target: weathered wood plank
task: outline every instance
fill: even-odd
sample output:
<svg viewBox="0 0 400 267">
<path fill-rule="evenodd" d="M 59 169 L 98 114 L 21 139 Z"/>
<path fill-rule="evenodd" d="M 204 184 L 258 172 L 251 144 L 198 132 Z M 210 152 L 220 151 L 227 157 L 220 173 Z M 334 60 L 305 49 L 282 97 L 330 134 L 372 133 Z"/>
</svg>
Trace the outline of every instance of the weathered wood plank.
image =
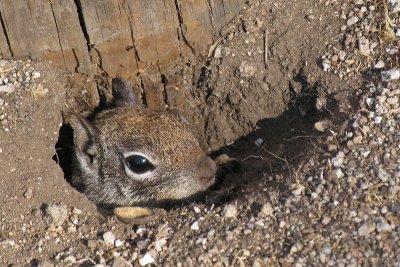
<svg viewBox="0 0 400 267">
<path fill-rule="evenodd" d="M 67 69 L 75 69 L 76 71 L 90 75 L 91 69 L 91 63 L 86 40 L 80 24 L 76 6 L 73 0 L 54 0 L 50 2 L 55 24 L 57 28 L 57 36 L 63 57 L 64 64 Z M 38 2 L 42 0 L 34 0 Z"/>
<path fill-rule="evenodd" d="M 61 62 L 62 65 L 68 69 L 75 70 L 79 66 L 83 67 L 82 72 L 88 72 L 90 63 L 85 41 L 80 26 L 75 4 L 72 0 L 45 1 L 39 0 L 5 0 L 0 2 L 0 11 L 10 44 L 13 55 L 16 58 L 30 57 L 35 58 L 44 55 L 44 59 L 52 59 L 56 63 Z"/>
<path fill-rule="evenodd" d="M 178 39 L 177 30 L 179 26 L 174 0 L 162 0 L 164 1 L 154 0 L 145 1 L 137 0 L 125 1 L 125 8 L 128 12 L 131 27 L 139 62 L 140 71 L 145 71 L 151 74 L 159 72 L 166 73 L 173 64 L 179 58 L 180 48 L 180 43 Z"/>
<path fill-rule="evenodd" d="M 0 10 L 14 56 L 15 57 L 26 57 L 30 56 L 37 57 L 44 51 L 48 50 L 55 51 L 60 51 L 59 44 L 57 38 L 57 29 L 53 17 L 50 2 L 37 0 L 5 0 L 0 2 Z"/>
<path fill-rule="evenodd" d="M 7 42 L 7 39 L 5 33 L 6 33 L 5 29 L 4 29 L 2 24 L 0 24 L 0 57 L 3 58 L 8 59 L 12 57 L 11 50 L 10 52 L 9 46 Z M 0 15 L 1 17 L 1 13 Z"/>
<path fill-rule="evenodd" d="M 96 62 L 102 70 L 112 77 L 118 75 L 123 76 L 128 72 L 133 73 L 137 71 L 138 67 L 132 39 L 129 21 L 125 10 L 123 9 L 121 0 L 116 1 L 88 0 L 80 0 L 85 27 L 87 32 L 90 46 L 92 50 L 94 49 L 99 58 L 99 62 Z"/>
<path fill-rule="evenodd" d="M 213 38 L 213 31 L 211 21 L 211 16 L 207 1 L 208 0 L 192 0 L 190 1 L 180 1 L 179 8 L 182 23 L 181 27 L 184 40 L 190 49 L 190 51 L 186 50 L 185 56 L 191 53 L 195 53 L 199 60 L 204 60 L 208 53 L 208 47 L 212 44 Z"/>
<path fill-rule="evenodd" d="M 224 25 L 230 22 L 240 9 L 237 9 L 243 7 L 246 1 L 247 0 L 209 0 L 209 3 L 212 15 L 212 20 L 213 26 L 216 31 L 220 30 Z"/>
<path fill-rule="evenodd" d="M 191 66 L 203 63 L 207 56 L 209 47 L 213 42 L 216 34 L 244 5 L 245 0 L 74 0 L 0 0 L 0 54 L 2 58 L 10 57 L 19 58 L 28 57 L 49 60 L 69 70 L 79 72 L 88 76 L 87 90 L 95 97 L 96 92 L 90 84 L 96 74 L 102 73 L 103 77 L 121 76 L 135 80 L 137 92 L 151 108 L 164 109 L 166 103 L 178 109 L 184 104 L 184 93 L 179 90 L 181 65 L 189 63 Z"/>
</svg>

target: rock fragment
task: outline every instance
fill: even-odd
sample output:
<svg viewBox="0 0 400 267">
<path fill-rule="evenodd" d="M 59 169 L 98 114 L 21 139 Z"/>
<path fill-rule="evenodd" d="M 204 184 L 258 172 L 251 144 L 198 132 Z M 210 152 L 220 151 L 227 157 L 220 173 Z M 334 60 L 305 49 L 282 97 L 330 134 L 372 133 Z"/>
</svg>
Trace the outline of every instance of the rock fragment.
<svg viewBox="0 0 400 267">
<path fill-rule="evenodd" d="M 226 205 L 223 210 L 222 215 L 223 216 L 226 218 L 236 218 L 238 213 L 237 210 L 236 206 L 231 204 L 230 205 Z"/>
<path fill-rule="evenodd" d="M 45 206 L 44 211 L 44 220 L 48 226 L 61 226 L 67 218 L 68 216 L 68 210 L 66 205 L 60 204 L 49 204 Z"/>
</svg>

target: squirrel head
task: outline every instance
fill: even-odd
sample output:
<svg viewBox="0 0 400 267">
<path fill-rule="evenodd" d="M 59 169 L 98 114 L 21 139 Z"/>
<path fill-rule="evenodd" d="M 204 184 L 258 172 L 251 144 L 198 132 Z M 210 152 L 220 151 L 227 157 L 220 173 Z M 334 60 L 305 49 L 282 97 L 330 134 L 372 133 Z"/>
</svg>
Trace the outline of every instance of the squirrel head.
<svg viewBox="0 0 400 267">
<path fill-rule="evenodd" d="M 72 182 L 86 194 L 90 200 L 99 205 L 106 206 L 155 205 L 162 203 L 186 198 L 205 190 L 213 183 L 216 172 L 216 164 L 201 149 L 197 140 L 185 124 L 174 113 L 154 111 L 137 105 L 130 86 L 126 81 L 116 78 L 113 82 L 114 108 L 100 112 L 92 121 L 74 113 L 70 115 L 68 121 L 73 130 L 74 148 L 74 162 Z"/>
</svg>

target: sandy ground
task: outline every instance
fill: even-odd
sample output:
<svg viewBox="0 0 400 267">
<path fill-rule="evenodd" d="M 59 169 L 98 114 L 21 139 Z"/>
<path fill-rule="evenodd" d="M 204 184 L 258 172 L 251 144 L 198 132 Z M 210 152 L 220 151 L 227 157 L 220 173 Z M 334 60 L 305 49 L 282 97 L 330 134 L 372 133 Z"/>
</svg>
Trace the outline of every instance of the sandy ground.
<svg viewBox="0 0 400 267">
<path fill-rule="evenodd" d="M 188 108 L 183 111 L 203 147 L 214 155 L 227 154 L 241 163 L 241 172 L 230 172 L 222 178 L 221 187 L 235 188 L 223 204 L 192 203 L 166 211 L 155 220 L 145 225 L 127 225 L 99 213 L 96 207 L 66 181 L 57 160 L 55 145 L 59 137 L 63 110 L 75 109 L 86 96 L 74 86 L 82 81 L 53 68 L 50 63 L 33 61 L 1 61 L 0 114 L 0 265 L 89 266 L 96 264 L 115 266 L 133 266 L 150 264 L 164 266 L 368 266 L 400 264 L 396 256 L 396 243 L 399 238 L 398 208 L 399 198 L 396 189 L 399 183 L 398 171 L 399 127 L 396 110 L 387 118 L 373 110 L 374 116 L 383 117 L 383 122 L 394 121 L 392 126 L 376 128 L 376 117 L 368 117 L 370 135 L 366 134 L 362 123 L 360 133 L 349 126 L 372 109 L 363 104 L 368 97 L 378 102 L 384 95 L 388 110 L 399 109 L 396 94 L 381 93 L 380 85 L 395 93 L 398 88 L 396 80 L 381 84 L 381 69 L 374 67 L 380 59 L 386 71 L 398 67 L 398 41 L 380 42 L 375 49 L 371 45 L 377 41 L 384 22 L 384 7 L 372 1 L 342 1 L 255 1 L 222 30 L 221 37 L 205 67 L 185 76 Z M 361 152 L 354 152 L 364 143 L 380 157 L 390 158 L 370 172 L 369 179 L 359 175 L 352 168 L 363 174 L 365 159 L 360 159 Z M 46 211 L 51 204 L 60 209 L 59 223 L 50 222 Z M 360 33 L 369 40 L 370 54 L 364 56 L 358 40 Z M 388 147 L 377 148 L 369 141 L 383 138 Z M 354 147 L 353 137 L 362 133 L 363 139 Z M 6 84 L 13 85 L 9 93 L 1 92 Z M 399 23 L 398 12 L 390 13 L 395 22 Z M 266 40 L 268 48 L 268 61 L 264 61 Z M 348 21 L 355 16 L 359 18 L 355 25 Z M 367 190 L 358 193 L 357 187 Z M 378 191 L 387 186 L 384 192 Z"/>
</svg>

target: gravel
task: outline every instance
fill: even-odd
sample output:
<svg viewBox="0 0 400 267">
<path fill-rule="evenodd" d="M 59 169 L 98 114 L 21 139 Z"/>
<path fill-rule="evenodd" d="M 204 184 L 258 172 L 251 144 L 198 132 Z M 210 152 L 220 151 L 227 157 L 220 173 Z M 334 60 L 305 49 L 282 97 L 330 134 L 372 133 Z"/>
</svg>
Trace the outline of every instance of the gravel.
<svg viewBox="0 0 400 267">
<path fill-rule="evenodd" d="M 384 12 L 380 11 L 375 1 L 361 0 L 357 1 L 325 1 L 324 5 L 334 9 L 342 23 L 339 35 L 327 43 L 326 52 L 321 58 L 321 69 L 346 80 L 366 75 L 370 78 L 359 83 L 357 88 L 350 88 L 349 96 L 356 96 L 352 112 L 341 112 L 341 126 L 333 123 L 336 113 L 332 113 L 332 121 L 319 118 L 307 127 L 315 127 L 320 143 L 312 141 L 316 151 L 309 151 L 298 166 L 290 166 L 285 162 L 282 173 L 272 171 L 258 174 L 262 177 L 249 187 L 251 191 L 230 202 L 221 205 L 191 204 L 171 210 L 161 218 L 145 225 L 126 225 L 119 223 L 112 217 L 98 221 L 92 220 L 93 216 L 75 207 L 68 207 L 63 204 L 48 204 L 43 207 L 43 221 L 46 226 L 39 233 L 32 231 L 37 239 L 31 249 L 33 253 L 32 260 L 39 266 L 64 266 L 69 264 L 97 266 L 144 266 L 148 265 L 183 266 L 400 266 L 400 152 L 400 88 L 399 81 L 400 71 L 393 61 L 399 54 L 395 42 L 380 41 Z M 30 88 L 32 79 L 40 79 L 40 73 L 36 73 L 21 63 L 8 65 L 4 61 L 0 63 L 3 70 L 11 70 L 1 77 L 3 86 L 14 87 L 12 94 Z M 24 244 L 23 239 L 30 225 L 25 225 L 20 234 L 0 229 L 0 249 L 16 249 Z M 252 62 L 245 60 L 238 65 L 240 76 L 249 80 L 258 70 Z M 242 23 L 246 34 L 254 33 L 263 25 L 262 21 L 251 18 Z M 398 2 L 389 0 L 389 13 L 396 26 L 399 21 Z M 315 10 L 304 13 L 304 18 L 311 24 L 320 20 Z M 212 55 L 219 60 L 224 59 L 226 51 L 223 46 L 217 46 Z M 57 247 L 49 260 L 36 260 L 46 248 L 49 252 L 53 247 Z M 260 151 L 268 140 L 268 136 L 258 137 L 254 151 Z M 33 193 L 32 187 L 20 194 L 29 200 Z M 36 208 L 31 212 L 36 216 L 40 216 L 40 209 Z M 9 118 L 0 111 L 0 122 Z M 5 106 L 8 101 L 2 100 L 0 106 Z M 279 159 L 274 154 L 274 161 Z M 248 159 L 242 159 L 245 164 Z"/>
</svg>

